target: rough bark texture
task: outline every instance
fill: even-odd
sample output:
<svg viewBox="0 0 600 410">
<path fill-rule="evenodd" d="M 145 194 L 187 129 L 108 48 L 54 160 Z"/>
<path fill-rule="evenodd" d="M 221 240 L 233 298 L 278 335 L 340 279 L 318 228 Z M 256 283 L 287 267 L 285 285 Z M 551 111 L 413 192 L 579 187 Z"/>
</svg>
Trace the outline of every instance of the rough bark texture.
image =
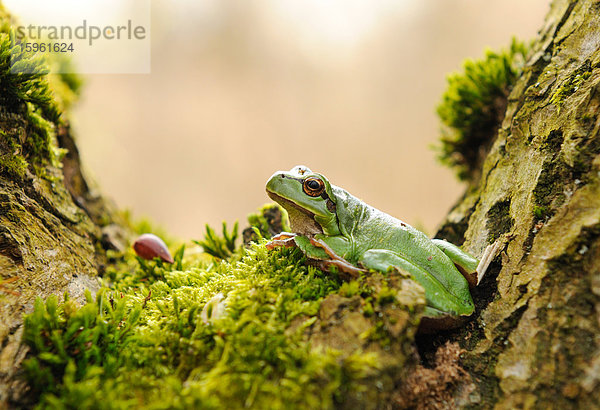
<svg viewBox="0 0 600 410">
<path fill-rule="evenodd" d="M 482 177 L 450 213 L 439 234 L 455 241 L 464 236 L 464 247 L 479 255 L 487 244 L 499 239 L 503 244 L 503 252 L 493 265 L 483 287 L 474 293 L 478 304 L 477 319 L 460 332 L 424 341 L 421 349 L 425 351 L 445 339 L 458 340 L 466 350 L 462 363 L 477 388 L 468 401 L 441 404 L 432 399 L 426 407 L 461 405 L 488 408 L 598 408 L 600 400 L 600 233 L 600 3 L 596 0 L 570 1 L 558 0 L 553 2 L 524 73 L 511 92 L 505 117 L 483 166 Z"/>
<path fill-rule="evenodd" d="M 20 345 L 22 331 L 22 315 L 31 311 L 36 297 L 46 298 L 52 294 L 61 295 L 66 291 L 73 298 L 82 300 L 85 288 L 93 290 L 99 287 L 96 277 L 106 260 L 102 244 L 108 245 L 110 241 L 105 234 L 115 226 L 110 224 L 114 217 L 102 198 L 91 193 L 81 174 L 76 149 L 67 127 L 59 130 L 61 147 L 69 146 L 70 151 L 64 160 L 62 169 L 47 169 L 59 175 L 64 174 L 64 181 L 50 182 L 36 176 L 28 170 L 23 185 L 0 174 L 0 272 L 3 279 L 17 278 L 0 290 L 0 344 L 0 407 L 14 400 L 22 400 L 25 386 L 14 378 L 26 353 L 25 345 Z"/>
<path fill-rule="evenodd" d="M 36 297 L 46 298 L 52 294 L 61 295 L 67 291 L 75 300 L 81 300 L 86 287 L 93 291 L 100 286 L 96 278 L 106 261 L 105 249 L 123 246 L 119 241 L 126 233 L 123 222 L 105 200 L 91 191 L 81 172 L 78 152 L 70 131 L 64 105 L 60 106 L 61 118 L 46 116 L 36 103 L 28 99 L 23 83 L 4 73 L 0 83 L 0 364 L 0 408 L 6 407 L 13 401 L 26 402 L 26 385 L 17 376 L 28 348 L 20 344 L 23 328 L 23 314 L 31 312 Z M 0 4 L 0 25 L 5 25 L 10 18 Z M 68 150 L 62 161 L 57 160 L 61 148 Z M 61 99 L 53 87 L 53 98 Z M 56 85 L 64 85 L 59 78 L 55 77 Z M 23 168 L 15 167 L 14 164 L 22 164 Z"/>
</svg>

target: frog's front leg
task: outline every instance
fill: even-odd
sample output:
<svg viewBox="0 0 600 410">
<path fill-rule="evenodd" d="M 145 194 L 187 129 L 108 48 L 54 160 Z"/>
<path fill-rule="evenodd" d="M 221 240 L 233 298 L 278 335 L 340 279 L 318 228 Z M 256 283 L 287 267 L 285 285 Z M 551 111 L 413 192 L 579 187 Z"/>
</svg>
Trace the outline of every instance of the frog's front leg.
<svg viewBox="0 0 600 410">
<path fill-rule="evenodd" d="M 266 248 L 270 250 L 274 249 L 276 247 L 295 247 L 296 245 L 295 240 L 296 234 L 286 232 L 282 232 L 272 237 L 270 241 L 266 243 Z"/>
<path fill-rule="evenodd" d="M 435 239 L 431 241 L 450 258 L 450 259 L 467 280 L 471 288 L 475 287 L 480 283 L 488 268 L 491 262 L 497 254 L 500 245 L 499 241 L 487 246 L 482 255 L 480 260 L 467 253 L 455 245 L 445 240 Z"/>
<path fill-rule="evenodd" d="M 325 260 L 318 260 L 316 263 L 321 269 L 329 271 L 333 265 L 341 272 L 348 274 L 352 278 L 357 278 L 362 273 L 367 271 L 353 265 L 340 256 L 322 239 L 310 238 L 310 244 L 315 247 L 323 249 L 325 252 L 331 259 Z"/>
</svg>

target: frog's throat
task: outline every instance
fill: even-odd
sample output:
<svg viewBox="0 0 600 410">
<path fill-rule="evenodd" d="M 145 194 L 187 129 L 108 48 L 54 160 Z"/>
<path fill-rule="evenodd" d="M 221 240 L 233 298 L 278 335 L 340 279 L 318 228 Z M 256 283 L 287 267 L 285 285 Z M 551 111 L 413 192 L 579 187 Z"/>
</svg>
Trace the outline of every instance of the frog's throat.
<svg viewBox="0 0 600 410">
<path fill-rule="evenodd" d="M 315 220 L 315 214 L 301 207 L 293 202 L 274 193 L 269 191 L 267 191 L 268 196 L 273 200 L 285 208 L 288 213 L 290 223 L 290 227 L 293 233 L 295 233 L 306 236 L 312 236 L 323 233 L 323 229 Z"/>
</svg>

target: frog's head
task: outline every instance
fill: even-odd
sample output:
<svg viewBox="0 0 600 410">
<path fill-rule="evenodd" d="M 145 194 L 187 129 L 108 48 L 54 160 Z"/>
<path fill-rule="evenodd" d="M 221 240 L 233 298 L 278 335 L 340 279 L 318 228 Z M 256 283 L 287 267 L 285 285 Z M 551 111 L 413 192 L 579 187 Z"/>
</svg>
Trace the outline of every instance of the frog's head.
<svg viewBox="0 0 600 410">
<path fill-rule="evenodd" d="M 339 235 L 339 229 L 336 214 L 336 200 L 329 182 L 323 175 L 313 172 L 305 166 L 297 166 L 288 171 L 278 171 L 267 181 L 266 190 L 269 197 L 285 208 L 289 216 L 291 228 L 294 233 L 311 236 L 318 233 L 323 233 L 327 235 Z"/>
</svg>

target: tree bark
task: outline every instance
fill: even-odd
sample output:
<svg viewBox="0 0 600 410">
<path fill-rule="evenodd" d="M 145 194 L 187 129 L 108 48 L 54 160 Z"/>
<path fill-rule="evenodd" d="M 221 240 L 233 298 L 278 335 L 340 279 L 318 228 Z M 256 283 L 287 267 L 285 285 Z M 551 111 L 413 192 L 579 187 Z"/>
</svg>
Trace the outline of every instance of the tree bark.
<svg viewBox="0 0 600 410">
<path fill-rule="evenodd" d="M 30 312 L 37 297 L 46 298 L 53 294 L 61 296 L 67 291 L 74 300 L 83 300 L 84 289 L 96 290 L 100 286 L 96 278 L 106 262 L 105 249 L 123 246 L 115 235 L 122 237 L 127 234 L 123 223 L 103 198 L 90 192 L 81 173 L 76 151 L 68 127 L 59 129 L 61 147 L 70 146 L 69 154 L 64 159 L 62 169 L 48 169 L 61 176 L 61 181 L 52 183 L 35 175 L 28 170 L 23 185 L 0 174 L 0 272 L 3 280 L 17 279 L 0 287 L 0 344 L 0 404 L 15 401 L 22 401 L 26 386 L 15 378 L 27 351 L 26 347 L 20 344 L 22 332 L 22 315 Z"/>
<path fill-rule="evenodd" d="M 47 298 L 51 293 L 61 296 L 66 292 L 74 299 L 82 299 L 85 288 L 93 291 L 99 287 L 97 276 L 106 262 L 106 249 L 122 247 L 127 234 L 126 225 L 108 202 L 89 187 L 81 171 L 79 156 L 68 122 L 67 103 L 59 104 L 61 90 L 65 93 L 71 92 L 59 76 L 52 77 L 44 76 L 19 77 L 11 73 L 5 59 L 1 61 L 0 88 L 0 409 L 14 402 L 23 403 L 26 386 L 17 376 L 28 348 L 20 344 L 23 328 L 23 315 L 30 312 L 37 297 Z M 0 38 L 4 41 L 1 53 L 7 50 L 8 33 L 3 31 L 11 18 L 0 5 Z M 55 85 L 53 97 L 49 100 L 34 97 L 37 92 L 44 93 L 51 81 Z M 60 149 L 68 150 L 62 160 L 58 160 Z M 57 108 L 57 115 L 52 115 L 52 109 Z"/>
<path fill-rule="evenodd" d="M 437 235 L 456 241 L 464 240 L 464 248 L 480 255 L 487 244 L 500 240 L 504 250 L 492 266 L 482 286 L 473 293 L 478 307 L 475 321 L 457 333 L 439 335 L 432 340 L 422 341 L 421 349 L 426 352 L 447 339 L 459 341 L 465 350 L 462 365 L 470 375 L 475 388 L 469 400 L 460 402 L 462 388 L 456 390 L 454 405 L 489 408 L 598 408 L 600 400 L 600 219 L 600 4 L 597 0 L 553 1 L 526 68 L 510 94 L 505 117 L 484 163 L 480 180 L 468 187 L 466 194 L 449 214 Z"/>
</svg>

